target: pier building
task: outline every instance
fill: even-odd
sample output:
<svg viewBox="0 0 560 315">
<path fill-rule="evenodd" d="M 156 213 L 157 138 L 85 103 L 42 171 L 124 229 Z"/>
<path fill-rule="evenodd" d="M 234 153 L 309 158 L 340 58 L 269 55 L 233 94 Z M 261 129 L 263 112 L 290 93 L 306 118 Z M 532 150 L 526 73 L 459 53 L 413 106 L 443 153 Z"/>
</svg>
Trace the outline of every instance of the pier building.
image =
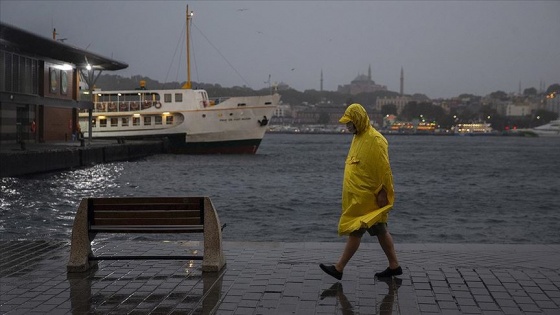
<svg viewBox="0 0 560 315">
<path fill-rule="evenodd" d="M 127 64 L 56 40 L 56 31 L 53 29 L 53 38 L 44 37 L 5 23 L 0 23 L 0 84 L 0 143 L 21 143 L 23 148 L 25 142 L 34 143 L 70 140 L 72 135 L 77 132 L 77 123 L 78 111 L 83 109 L 92 110 L 91 91 L 80 91 L 84 81 L 93 89 L 96 79 L 103 70 L 117 70 L 128 68 Z"/>
</svg>

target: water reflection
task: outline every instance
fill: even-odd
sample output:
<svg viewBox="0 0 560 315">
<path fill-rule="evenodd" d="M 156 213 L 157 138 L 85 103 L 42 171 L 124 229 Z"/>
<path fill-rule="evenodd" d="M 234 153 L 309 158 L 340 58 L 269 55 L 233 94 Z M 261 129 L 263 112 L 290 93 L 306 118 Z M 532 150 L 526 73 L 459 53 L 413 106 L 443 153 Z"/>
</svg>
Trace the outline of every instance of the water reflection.
<svg viewBox="0 0 560 315">
<path fill-rule="evenodd" d="M 139 272 L 137 276 L 126 276 L 135 273 L 131 270 L 124 272 L 125 276 L 111 276 L 112 272 L 105 276 L 95 267 L 84 273 L 67 273 L 67 280 L 70 286 L 70 295 L 72 314 L 103 313 L 129 313 L 137 311 L 143 311 L 160 313 L 178 312 L 202 314 L 215 314 L 221 299 L 222 284 L 225 268 L 220 272 L 190 272 L 178 275 L 174 273 L 156 276 L 146 276 Z M 160 283 L 164 284 L 175 283 L 176 286 L 163 285 L 156 288 L 155 283 Z M 96 287 L 96 293 L 92 295 L 92 287 Z M 154 290 L 142 290 L 137 288 L 150 288 Z M 120 288 L 115 292 L 116 287 Z"/>
<path fill-rule="evenodd" d="M 0 178 L 0 231 L 2 240 L 55 239 L 69 239 L 72 224 L 78 204 L 83 197 L 106 196 L 112 196 L 111 192 L 118 186 L 118 180 L 124 169 L 125 164 L 121 163 L 95 165 L 89 168 L 70 171 L 15 178 Z"/>
<path fill-rule="evenodd" d="M 377 278 L 378 281 L 386 283 L 388 287 L 388 291 L 379 305 L 379 314 L 386 315 L 392 314 L 396 297 L 397 297 L 398 288 L 402 285 L 402 279 L 398 278 Z M 322 300 L 328 297 L 332 297 L 336 298 L 340 306 L 340 309 L 343 315 L 354 315 L 354 309 L 352 305 L 344 293 L 342 284 L 339 282 L 337 282 L 329 288 L 325 290 L 321 293 L 321 300 Z"/>
<path fill-rule="evenodd" d="M 343 292 L 343 285 L 339 282 L 334 283 L 329 289 L 324 290 L 321 295 L 321 300 L 327 297 L 335 297 L 340 304 L 340 308 L 343 315 L 354 315 L 354 312 L 352 304 L 349 301 L 346 296 Z"/>
</svg>

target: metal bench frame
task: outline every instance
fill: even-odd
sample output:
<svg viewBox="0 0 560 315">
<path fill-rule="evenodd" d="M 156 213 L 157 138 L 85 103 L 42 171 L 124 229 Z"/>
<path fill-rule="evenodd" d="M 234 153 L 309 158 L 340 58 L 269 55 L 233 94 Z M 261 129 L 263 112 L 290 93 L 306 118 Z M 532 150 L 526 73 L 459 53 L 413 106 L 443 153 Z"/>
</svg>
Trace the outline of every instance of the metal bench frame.
<svg viewBox="0 0 560 315">
<path fill-rule="evenodd" d="M 122 198 L 83 198 L 77 211 L 72 230 L 70 256 L 67 268 L 67 272 L 84 272 L 97 265 L 97 260 L 163 259 L 184 260 L 202 260 L 202 270 L 206 272 L 218 272 L 225 266 L 225 256 L 223 256 L 221 226 L 217 213 L 209 197 L 124 197 Z M 149 256 L 145 255 L 133 256 L 94 256 L 91 247 L 91 243 L 97 233 L 203 233 L 204 241 L 204 249 L 203 256 L 191 256 L 187 255 L 177 256 Z M 113 218 L 109 219 L 110 224 L 94 224 L 95 221 L 103 221 L 95 218 L 95 211 L 104 211 L 96 209 L 96 203 L 108 202 L 112 206 L 109 212 L 123 210 L 125 215 L 123 220 Z M 144 204 L 154 205 L 155 211 L 151 211 L 157 224 L 150 224 L 142 223 L 144 219 L 139 218 L 140 222 L 129 222 L 133 219 L 135 204 Z M 183 223 L 174 224 L 175 219 L 172 214 L 187 210 L 177 209 L 177 205 L 185 205 L 199 202 L 199 214 L 188 219 L 182 218 Z M 120 224 L 115 224 L 118 220 Z"/>
</svg>

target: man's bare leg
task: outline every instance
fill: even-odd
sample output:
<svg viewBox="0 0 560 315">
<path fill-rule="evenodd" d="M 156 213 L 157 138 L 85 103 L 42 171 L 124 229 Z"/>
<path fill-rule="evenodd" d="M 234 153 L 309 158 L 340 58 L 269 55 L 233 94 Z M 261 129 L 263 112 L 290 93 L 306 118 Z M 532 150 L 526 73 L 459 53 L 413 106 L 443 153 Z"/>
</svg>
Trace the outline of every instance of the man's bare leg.
<svg viewBox="0 0 560 315">
<path fill-rule="evenodd" d="M 339 272 L 343 272 L 344 269 L 347 264 L 356 252 L 358 249 L 361 243 L 361 237 L 360 237 L 349 235 L 346 243 L 344 251 L 339 260 L 335 265 L 335 267 Z"/>
<path fill-rule="evenodd" d="M 381 246 L 389 262 L 389 268 L 394 269 L 398 268 L 399 266 L 398 260 L 395 252 L 393 240 L 391 234 L 387 231 L 386 233 L 377 235 L 379 243 Z"/>
</svg>

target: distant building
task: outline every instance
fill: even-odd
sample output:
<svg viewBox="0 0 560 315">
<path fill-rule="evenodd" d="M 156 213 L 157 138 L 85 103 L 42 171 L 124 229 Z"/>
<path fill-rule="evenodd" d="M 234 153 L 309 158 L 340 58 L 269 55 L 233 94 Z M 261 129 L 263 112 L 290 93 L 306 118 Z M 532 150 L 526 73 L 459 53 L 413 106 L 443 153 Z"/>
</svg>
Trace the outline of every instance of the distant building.
<svg viewBox="0 0 560 315">
<path fill-rule="evenodd" d="M 383 106 L 392 104 L 396 106 L 397 110 L 397 115 L 399 115 L 407 104 L 411 101 L 412 101 L 412 98 L 408 96 L 399 96 L 395 97 L 387 97 L 379 98 L 379 96 L 376 100 L 375 109 L 380 112 Z"/>
<path fill-rule="evenodd" d="M 277 83 L 275 87 L 277 91 L 283 91 L 287 90 L 291 88 L 288 84 L 284 82 L 279 82 L 281 83 Z"/>
<path fill-rule="evenodd" d="M 324 105 L 302 108 L 294 112 L 294 122 L 297 124 L 324 124 L 335 125 L 339 124 L 339 120 L 343 115 L 345 111 L 346 107 L 340 105 L 324 104 Z"/>
<path fill-rule="evenodd" d="M 531 106 L 527 105 L 518 105 L 510 104 L 506 106 L 505 111 L 505 116 L 510 117 L 522 117 L 526 116 L 531 115 Z"/>
<path fill-rule="evenodd" d="M 372 79 L 371 70 L 371 65 L 368 69 L 368 76 L 362 74 L 358 75 L 349 85 L 338 86 L 338 92 L 346 94 L 355 95 L 362 93 L 370 93 L 378 91 L 386 91 L 387 87 L 383 85 L 379 85 L 375 83 Z"/>
<path fill-rule="evenodd" d="M 403 67 L 401 67 L 400 84 L 400 96 L 403 96 L 404 94 L 404 71 Z"/>
<path fill-rule="evenodd" d="M 552 93 L 546 96 L 545 105 L 545 110 L 559 114 L 560 114 L 560 95 L 557 93 Z"/>
</svg>

